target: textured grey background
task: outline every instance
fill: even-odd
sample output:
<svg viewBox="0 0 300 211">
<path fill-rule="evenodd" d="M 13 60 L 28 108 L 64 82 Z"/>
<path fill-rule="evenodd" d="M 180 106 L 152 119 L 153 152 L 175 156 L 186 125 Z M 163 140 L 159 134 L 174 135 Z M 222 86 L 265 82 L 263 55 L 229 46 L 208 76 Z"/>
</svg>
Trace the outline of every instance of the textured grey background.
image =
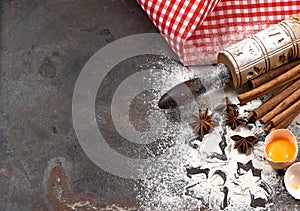
<svg viewBox="0 0 300 211">
<path fill-rule="evenodd" d="M 155 28 L 135 0 L 22 0 L 1 1 L 1 114 L 0 145 L 0 210 L 68 210 L 73 205 L 80 202 L 88 202 L 79 209 L 83 210 L 103 207 L 114 204 L 121 207 L 136 207 L 134 182 L 114 176 L 101 170 L 88 159 L 78 143 L 72 124 L 71 108 L 72 94 L 77 77 L 83 66 L 94 53 L 107 44 L 126 36 L 139 33 L 157 32 Z M 125 77 L 133 66 L 126 62 L 121 66 L 120 77 Z"/>
</svg>

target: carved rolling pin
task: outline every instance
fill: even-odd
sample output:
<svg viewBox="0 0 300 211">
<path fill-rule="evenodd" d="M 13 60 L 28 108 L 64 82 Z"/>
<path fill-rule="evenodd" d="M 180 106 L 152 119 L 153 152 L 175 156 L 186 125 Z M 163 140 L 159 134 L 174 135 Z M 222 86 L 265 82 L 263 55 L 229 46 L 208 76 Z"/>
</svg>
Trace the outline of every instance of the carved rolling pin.
<svg viewBox="0 0 300 211">
<path fill-rule="evenodd" d="M 215 67 L 215 71 L 203 77 L 190 80 L 176 86 L 163 95 L 159 101 L 158 106 L 163 109 L 175 108 L 176 107 L 182 105 L 191 98 L 215 88 L 220 88 L 228 84 L 233 88 L 239 87 L 248 82 L 248 80 L 270 71 L 284 65 L 300 56 L 300 14 L 297 14 L 286 20 L 271 26 L 264 30 L 229 47 L 218 54 L 218 63 L 220 64 Z"/>
</svg>

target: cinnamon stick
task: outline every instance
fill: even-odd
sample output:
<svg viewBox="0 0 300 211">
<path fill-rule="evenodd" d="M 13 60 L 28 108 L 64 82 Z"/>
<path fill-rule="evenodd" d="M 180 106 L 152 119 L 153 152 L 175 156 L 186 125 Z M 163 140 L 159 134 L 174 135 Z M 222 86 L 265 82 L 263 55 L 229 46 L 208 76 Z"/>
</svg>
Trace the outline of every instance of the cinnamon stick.
<svg viewBox="0 0 300 211">
<path fill-rule="evenodd" d="M 300 101 L 295 102 L 292 106 L 291 106 L 280 114 L 276 116 L 270 120 L 270 125 L 271 123 L 273 127 L 276 127 L 278 124 L 286 119 L 290 118 L 290 116 L 294 116 L 292 115 L 296 113 L 297 114 L 297 116 L 300 108 Z"/>
<path fill-rule="evenodd" d="M 281 92 L 293 84 L 295 81 L 293 81 L 281 87 L 273 92 L 272 95 L 275 95 Z"/>
<path fill-rule="evenodd" d="M 275 69 L 261 75 L 249 81 L 249 85 L 251 89 L 256 88 L 265 83 L 279 76 L 284 73 L 293 68 L 299 64 L 300 64 L 300 59 L 296 59 Z"/>
<path fill-rule="evenodd" d="M 290 106 L 297 100 L 300 100 L 300 86 L 298 89 L 286 98 L 281 102 L 274 108 L 269 112 L 264 115 L 260 120 L 260 121 L 262 124 L 266 124 L 268 122 L 274 117 L 278 114 L 282 112 Z"/>
<path fill-rule="evenodd" d="M 288 71 L 281 75 L 262 85 L 252 90 L 245 93 L 239 95 L 238 98 L 240 102 L 241 105 L 245 104 L 250 101 L 266 94 L 291 82 L 292 81 L 300 78 L 300 65 L 297 65 L 297 66 Z"/>
<path fill-rule="evenodd" d="M 284 119 L 275 126 L 271 123 L 267 125 L 267 127 L 263 130 L 267 133 L 268 133 L 276 129 L 284 129 L 288 127 L 300 113 L 300 110 L 299 110 L 295 112 L 291 114 L 291 115 Z"/>
<path fill-rule="evenodd" d="M 273 126 L 270 124 L 268 125 L 267 126 L 264 130 L 267 134 L 268 133 L 273 129 Z"/>
<path fill-rule="evenodd" d="M 300 113 L 300 111 L 296 112 L 293 114 L 288 118 L 279 123 L 277 126 L 273 127 L 272 127 L 271 131 L 275 129 L 284 129 L 288 127 Z"/>
<path fill-rule="evenodd" d="M 247 117 L 247 120 L 250 121 L 256 118 L 256 114 L 252 111 L 252 113 L 251 111 Z"/>
<path fill-rule="evenodd" d="M 250 120 L 249 118 L 253 118 L 253 117 L 257 119 L 261 118 L 263 116 L 273 109 L 281 102 L 289 96 L 294 92 L 299 89 L 300 85 L 300 79 L 299 79 L 293 83 L 288 87 L 279 93 L 278 93 L 262 104 L 257 108 L 253 110 L 253 112 L 249 114 L 248 118 L 248 120 Z"/>
</svg>

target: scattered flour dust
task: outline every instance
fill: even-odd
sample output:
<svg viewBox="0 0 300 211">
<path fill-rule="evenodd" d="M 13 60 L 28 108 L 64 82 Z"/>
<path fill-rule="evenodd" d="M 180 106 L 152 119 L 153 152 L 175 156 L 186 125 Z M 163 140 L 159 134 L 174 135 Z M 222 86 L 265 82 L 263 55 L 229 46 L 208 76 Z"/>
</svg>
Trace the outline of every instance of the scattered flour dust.
<svg viewBox="0 0 300 211">
<path fill-rule="evenodd" d="M 225 96 L 229 96 L 235 104 L 236 99 L 232 91 L 226 92 L 220 90 L 205 96 L 180 108 L 180 122 L 173 122 L 166 130 L 163 138 L 172 137 L 173 146 L 163 149 L 164 153 L 160 155 L 158 160 L 146 168 L 143 173 L 147 177 L 139 182 L 137 199 L 141 210 L 157 210 L 161 211 L 174 210 L 265 210 L 274 203 L 273 198 L 276 193 L 275 187 L 282 185 L 282 179 L 275 170 L 270 167 L 263 158 L 263 133 L 256 125 L 240 126 L 234 131 L 224 124 L 224 115 L 221 109 L 225 102 Z M 158 110 L 156 105 L 161 95 L 169 89 L 177 84 L 193 77 L 195 73 L 183 67 L 175 61 L 167 60 L 160 63 L 160 67 L 151 69 L 151 79 L 153 84 L 159 92 L 155 93 L 157 98 L 153 100 L 153 110 L 162 114 L 167 111 Z M 192 121 L 191 114 L 196 114 L 199 108 L 210 107 L 210 112 L 214 112 L 214 118 L 219 123 L 200 142 L 192 135 L 192 128 L 187 124 Z M 248 154 L 241 154 L 234 147 L 234 142 L 229 137 L 236 134 L 244 136 L 255 135 L 260 140 Z M 240 114 L 245 117 L 248 112 L 259 105 L 262 101 L 258 100 L 250 104 L 239 108 Z M 154 115 L 155 121 L 159 122 L 159 115 Z M 193 170 L 188 175 L 188 168 Z M 216 96 L 212 102 L 212 94 Z M 219 159 L 222 154 L 223 158 Z"/>
</svg>

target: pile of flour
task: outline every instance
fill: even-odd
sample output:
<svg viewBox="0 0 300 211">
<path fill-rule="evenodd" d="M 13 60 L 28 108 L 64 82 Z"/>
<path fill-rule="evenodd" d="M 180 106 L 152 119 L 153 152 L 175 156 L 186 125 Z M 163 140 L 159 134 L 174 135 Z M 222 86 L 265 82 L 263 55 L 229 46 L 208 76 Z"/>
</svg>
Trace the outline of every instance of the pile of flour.
<svg viewBox="0 0 300 211">
<path fill-rule="evenodd" d="M 236 93 L 228 88 L 211 91 L 177 110 L 176 115 L 180 116 L 180 121 L 168 122 L 169 125 L 162 134 L 161 140 L 172 139 L 172 145 L 167 147 L 162 143 L 158 143 L 159 147 L 164 153 L 160 154 L 158 160 L 144 170 L 145 178 L 139 182 L 137 189 L 139 193 L 137 199 L 141 210 L 199 210 L 203 208 L 214 210 L 224 209 L 229 210 L 258 210 L 270 208 L 280 202 L 291 201 L 291 206 L 295 209 L 294 201 L 286 192 L 283 186 L 282 177 L 265 162 L 263 154 L 263 142 L 265 134 L 258 123 L 240 126 L 234 131 L 224 124 L 224 115 L 223 111 L 226 95 L 230 98 L 233 103 L 237 103 Z M 201 74 L 205 73 L 205 67 L 199 67 L 199 72 L 195 66 L 192 71 L 169 59 L 160 63 L 160 68 L 152 68 L 150 79 L 157 91 L 155 92 L 151 110 L 153 121 L 159 123 L 162 116 L 166 115 L 171 111 L 164 111 L 157 108 L 157 102 L 162 94 L 177 84 Z M 213 118 L 219 123 L 201 141 L 192 134 L 192 128 L 187 124 L 192 121 L 191 114 L 197 114 L 199 108 L 203 110 L 208 107 L 214 114 Z M 258 138 L 258 142 L 245 155 L 234 149 L 234 141 L 229 138 L 233 135 L 249 136 L 253 135 Z M 245 116 L 262 102 L 260 100 L 256 100 L 244 106 L 239 107 L 240 115 Z M 289 127 L 293 131 L 299 130 L 298 119 Z M 211 71 L 216 67 L 206 67 Z M 273 198 L 278 198 L 277 202 Z M 299 140 L 299 134 L 296 135 Z M 189 171 L 194 173 L 188 174 Z"/>
</svg>

